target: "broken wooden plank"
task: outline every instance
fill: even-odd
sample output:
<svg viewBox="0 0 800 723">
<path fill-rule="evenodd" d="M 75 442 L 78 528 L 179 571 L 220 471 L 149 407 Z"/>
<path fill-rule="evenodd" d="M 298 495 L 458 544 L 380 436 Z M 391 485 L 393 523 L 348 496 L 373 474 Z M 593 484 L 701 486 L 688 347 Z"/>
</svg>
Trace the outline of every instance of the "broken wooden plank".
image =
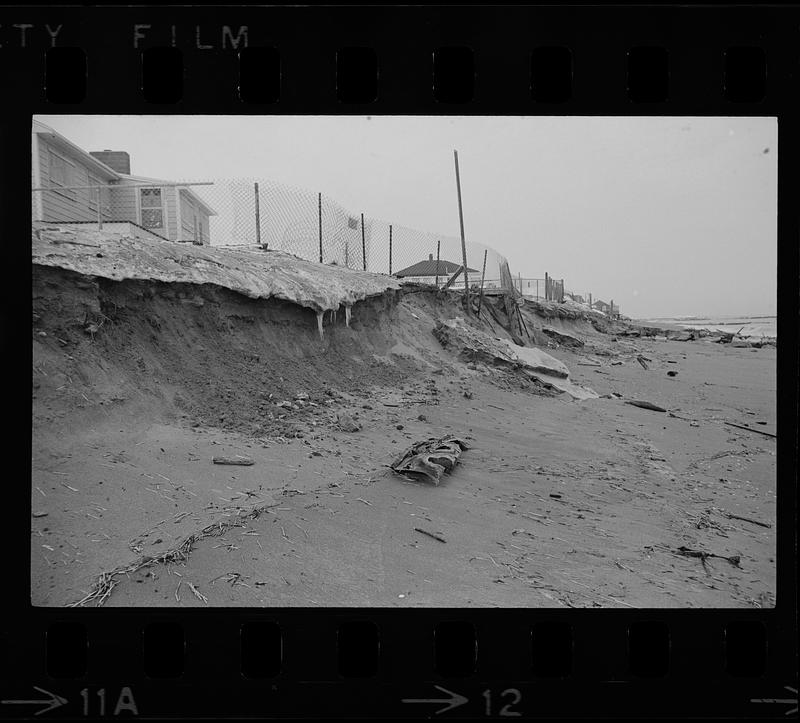
<svg viewBox="0 0 800 723">
<path fill-rule="evenodd" d="M 220 465 L 232 465 L 249 466 L 254 465 L 254 461 L 252 459 L 240 456 L 236 457 L 228 457 L 220 456 L 212 458 L 212 463 Z"/>
</svg>

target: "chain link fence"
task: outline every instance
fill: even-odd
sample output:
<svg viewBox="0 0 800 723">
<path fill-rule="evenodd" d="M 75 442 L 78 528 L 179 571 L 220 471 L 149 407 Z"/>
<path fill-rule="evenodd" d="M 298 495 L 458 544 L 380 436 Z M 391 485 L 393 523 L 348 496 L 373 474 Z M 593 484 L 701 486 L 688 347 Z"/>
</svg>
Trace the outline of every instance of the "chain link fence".
<svg viewBox="0 0 800 723">
<path fill-rule="evenodd" d="M 303 259 L 392 275 L 407 281 L 463 289 L 467 280 L 471 288 L 483 282 L 486 289 L 504 288 L 501 266 L 507 262 L 504 256 L 486 244 L 466 241 L 466 273 L 453 278 L 465 263 L 460 237 L 420 230 L 346 208 L 327 195 L 261 178 L 237 178 L 170 182 L 131 179 L 113 184 L 92 183 L 84 186 L 53 185 L 32 190 L 33 222 L 88 225 L 138 237 L 225 247 L 258 247 L 286 252 Z M 576 296 L 564 290 L 564 279 L 515 277 L 505 276 L 505 287 L 512 286 L 514 292 L 529 298 L 559 301 Z M 579 294 L 582 303 L 589 304 L 591 294 Z"/>
</svg>

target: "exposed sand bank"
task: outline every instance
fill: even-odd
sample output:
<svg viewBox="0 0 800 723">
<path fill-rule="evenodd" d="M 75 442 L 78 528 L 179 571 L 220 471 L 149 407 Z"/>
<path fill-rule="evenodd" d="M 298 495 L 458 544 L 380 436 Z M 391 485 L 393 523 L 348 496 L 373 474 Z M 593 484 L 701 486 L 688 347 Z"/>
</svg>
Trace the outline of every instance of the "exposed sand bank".
<svg viewBox="0 0 800 723">
<path fill-rule="evenodd" d="M 573 383 L 592 389 L 601 397 L 581 401 L 540 388 L 512 372 L 459 360 L 431 334 L 436 322 L 458 315 L 456 302 L 426 293 L 399 295 L 393 290 L 353 305 L 350 329 L 340 317 L 319 340 L 313 311 L 281 302 L 249 299 L 223 288 L 93 280 L 73 272 L 34 267 L 32 602 L 37 605 L 72 605 L 90 593 L 100 574 L 119 569 L 104 605 L 361 606 L 667 607 L 772 606 L 775 599 L 775 439 L 724 424 L 725 420 L 775 434 L 775 348 L 745 349 L 699 341 L 660 341 L 603 334 L 588 320 L 537 316 L 526 310 L 526 320 L 537 339 L 545 325 L 578 337 L 583 347 L 549 345 L 544 350 L 567 366 Z M 437 486 L 408 481 L 386 468 L 402 449 L 420 438 L 456 433 L 471 443 L 455 470 Z M 185 559 L 150 565 L 147 560 L 176 549 L 195 535 Z M 247 455 L 255 464 L 247 467 L 212 465 L 213 456 Z M 741 559 L 738 566 L 717 556 L 705 560 L 679 555 L 680 546 Z M 341 410 L 353 414 L 363 429 L 348 434 L 336 425 Z M 87 308 L 107 318 L 97 331 L 85 332 Z M 623 400 L 646 400 L 669 410 L 666 414 L 632 406 Z M 440 535 L 444 543 L 420 533 L 415 527 Z M 647 370 L 635 359 L 647 356 Z"/>
</svg>

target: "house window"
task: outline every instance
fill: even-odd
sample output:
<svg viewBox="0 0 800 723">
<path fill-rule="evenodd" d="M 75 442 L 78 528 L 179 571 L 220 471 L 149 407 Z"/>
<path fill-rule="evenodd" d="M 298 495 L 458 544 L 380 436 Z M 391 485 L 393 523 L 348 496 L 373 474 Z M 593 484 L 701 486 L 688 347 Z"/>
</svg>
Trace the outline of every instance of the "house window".
<svg viewBox="0 0 800 723">
<path fill-rule="evenodd" d="M 71 183 L 71 172 L 73 165 L 65 158 L 50 150 L 48 155 L 49 167 L 49 174 L 50 186 L 56 189 L 56 192 L 69 198 L 75 199 L 75 191 L 67 188 Z"/>
<path fill-rule="evenodd" d="M 146 228 L 153 228 L 164 229 L 164 215 L 162 195 L 162 189 L 158 188 L 140 188 L 140 195 L 141 217 L 141 225 Z"/>
</svg>

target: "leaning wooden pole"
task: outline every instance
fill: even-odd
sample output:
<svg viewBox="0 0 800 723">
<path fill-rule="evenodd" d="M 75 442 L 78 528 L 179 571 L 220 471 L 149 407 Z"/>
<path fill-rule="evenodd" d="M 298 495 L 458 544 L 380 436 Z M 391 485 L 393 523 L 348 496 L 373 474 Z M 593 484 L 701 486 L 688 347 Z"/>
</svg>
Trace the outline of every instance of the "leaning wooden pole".
<svg viewBox="0 0 800 723">
<path fill-rule="evenodd" d="M 440 240 L 437 240 L 437 245 L 436 268 L 436 278 L 435 283 L 438 289 L 439 274 L 440 252 Z"/>
<path fill-rule="evenodd" d="M 460 227 L 462 251 L 464 280 L 465 288 L 465 309 L 468 314 L 471 312 L 470 304 L 467 260 L 463 213 L 461 190 L 459 168 L 457 150 L 454 150 L 455 169 L 458 201 Z"/>
<path fill-rule="evenodd" d="M 478 310 L 477 312 L 479 317 L 481 311 L 484 287 L 486 264 L 488 250 L 485 248 L 484 255 L 482 273 L 481 277 L 480 294 L 478 302 Z"/>
</svg>

